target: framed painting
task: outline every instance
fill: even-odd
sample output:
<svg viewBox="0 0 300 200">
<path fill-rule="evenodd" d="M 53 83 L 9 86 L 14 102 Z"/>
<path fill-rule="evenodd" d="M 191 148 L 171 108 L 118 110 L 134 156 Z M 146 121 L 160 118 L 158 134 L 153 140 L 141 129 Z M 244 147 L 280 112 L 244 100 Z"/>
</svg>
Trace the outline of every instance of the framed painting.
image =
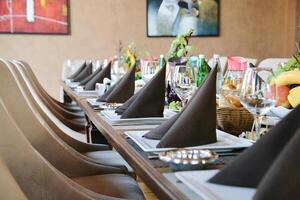
<svg viewBox="0 0 300 200">
<path fill-rule="evenodd" d="M 69 13 L 69 0 L 0 0 L 0 33 L 7 33 L 38 34 L 70 34 Z"/>
<path fill-rule="evenodd" d="M 190 28 L 194 29 L 193 36 L 219 36 L 219 18 L 220 4 L 219 0 L 147 0 L 147 37 L 170 37 L 186 33 Z"/>
</svg>

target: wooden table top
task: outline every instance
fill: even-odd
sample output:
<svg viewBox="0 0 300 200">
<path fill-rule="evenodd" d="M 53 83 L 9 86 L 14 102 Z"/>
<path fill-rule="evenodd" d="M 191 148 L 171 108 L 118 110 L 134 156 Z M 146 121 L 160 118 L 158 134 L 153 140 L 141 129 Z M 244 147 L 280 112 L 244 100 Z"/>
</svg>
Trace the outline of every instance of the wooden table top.
<svg viewBox="0 0 300 200">
<path fill-rule="evenodd" d="M 79 96 L 63 82 L 62 83 L 63 88 L 67 95 L 71 97 L 80 106 L 91 121 L 113 147 L 120 153 L 127 162 L 131 165 L 135 172 L 147 185 L 157 196 L 160 199 L 187 199 L 185 195 L 181 192 L 162 174 L 160 169 L 154 167 L 150 160 L 142 156 L 128 141 L 124 136 L 124 129 L 120 128 L 116 128 L 108 123 L 90 106 L 86 100 L 86 97 Z"/>
</svg>

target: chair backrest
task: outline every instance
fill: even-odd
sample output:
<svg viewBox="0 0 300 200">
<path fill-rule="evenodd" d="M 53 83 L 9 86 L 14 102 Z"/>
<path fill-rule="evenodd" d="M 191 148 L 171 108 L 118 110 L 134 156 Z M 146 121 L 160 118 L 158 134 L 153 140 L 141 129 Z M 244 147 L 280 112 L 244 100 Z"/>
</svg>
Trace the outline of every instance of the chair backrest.
<svg viewBox="0 0 300 200">
<path fill-rule="evenodd" d="M 245 58 L 248 62 L 248 64 L 251 63 L 254 65 L 258 64 L 257 63 L 257 59 L 255 58 Z"/>
<path fill-rule="evenodd" d="M 8 95 L 1 90 L 0 95 L 0 126 L 2 131 L 0 131 L 0 158 L 13 176 L 21 189 L 28 199 L 103 199 L 109 199 L 109 197 L 94 193 L 77 184 L 57 170 L 34 149 L 30 144 L 20 126 L 16 123 L 7 103 L 5 96 Z M 2 65 L 5 64 L 0 60 L 0 80 L 2 87 L 8 87 L 11 92 L 17 88 L 12 83 L 11 75 L 7 67 Z M 60 152 L 51 151 L 52 156 L 57 156 Z M 20 110 L 20 114 L 25 118 L 28 116 Z M 4 85 L 3 83 L 8 83 Z"/>
<path fill-rule="evenodd" d="M 71 129 L 64 124 L 48 109 L 40 98 L 35 89 L 33 86 L 34 82 L 30 75 L 26 69 L 31 67 L 29 67 L 28 63 L 26 68 L 26 63 L 19 61 L 13 61 L 13 62 L 20 73 L 18 74 L 20 75 L 19 79 L 23 78 L 24 79 L 24 83 L 27 86 L 24 85 L 24 91 L 27 95 L 32 97 L 32 105 L 34 105 L 40 114 L 46 122 L 57 135 L 64 141 L 73 148 L 80 152 L 95 151 L 97 150 L 98 145 L 87 144 L 83 142 L 81 142 L 73 138 L 75 135 L 75 137 L 80 134 L 76 132 Z M 19 81 L 22 82 L 22 80 Z"/>
<path fill-rule="evenodd" d="M 289 62 L 287 61 L 291 59 L 289 58 L 268 58 L 263 60 L 258 64 L 258 68 L 263 68 L 272 69 L 274 73 L 276 71 L 279 65 L 279 64 Z M 258 73 L 261 78 L 265 81 L 267 81 L 267 80 L 269 76 L 271 74 L 265 71 L 261 71 Z"/>
<path fill-rule="evenodd" d="M 224 71 L 226 69 L 227 63 L 227 57 L 220 57 L 220 62 L 222 71 Z M 208 65 L 211 67 L 215 67 L 211 65 L 213 65 L 213 58 L 211 58 L 210 60 L 209 58 Z"/>
<path fill-rule="evenodd" d="M 1 159 L 0 161 L 0 187 L 0 195 L 1 199 L 14 199 L 23 200 L 27 199 L 25 195 L 19 186 L 17 182 L 7 167 Z"/>
<path fill-rule="evenodd" d="M 82 125 L 77 123 L 77 122 L 72 121 L 65 117 L 68 113 L 69 111 L 64 110 L 57 104 L 56 100 L 51 97 L 43 88 L 35 76 L 31 68 L 30 67 L 26 67 L 29 77 L 30 76 L 34 86 L 39 96 L 43 102 L 52 113 L 54 113 L 57 118 L 66 125 L 73 129 L 77 130 L 78 129 L 82 129 Z M 28 64 L 24 63 L 23 62 L 24 66 L 28 66 Z M 69 115 L 71 114 L 70 112 Z"/>
<path fill-rule="evenodd" d="M 17 69 L 12 64 L 0 59 L 0 66 L 1 70 L 0 77 L 0 81 L 1 85 L 0 90 L 0 95 L 4 104 L 13 118 L 33 147 L 55 167 L 69 177 L 74 177 L 107 173 L 120 173 L 121 169 L 115 167 L 105 166 L 86 160 L 84 156 L 83 156 L 68 145 L 56 135 L 41 116 L 32 103 L 32 99 L 24 92 L 28 91 L 24 85 L 18 77 Z"/>
</svg>

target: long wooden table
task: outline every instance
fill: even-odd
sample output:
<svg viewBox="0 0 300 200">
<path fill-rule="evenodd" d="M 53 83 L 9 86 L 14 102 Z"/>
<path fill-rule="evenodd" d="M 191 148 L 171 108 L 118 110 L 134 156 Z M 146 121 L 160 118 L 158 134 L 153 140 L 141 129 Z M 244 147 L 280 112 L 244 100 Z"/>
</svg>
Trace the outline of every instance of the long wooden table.
<svg viewBox="0 0 300 200">
<path fill-rule="evenodd" d="M 132 167 L 137 175 L 141 178 L 150 189 L 156 194 L 159 199 L 187 199 L 187 197 L 181 192 L 162 174 L 160 170 L 156 168 L 151 164 L 150 160 L 142 156 L 132 145 L 128 143 L 123 133 L 125 130 L 121 129 L 117 129 L 112 126 L 108 123 L 90 106 L 86 100 L 86 97 L 79 96 L 63 82 L 62 83 L 63 88 L 67 95 L 73 99 L 82 108 L 86 115 L 89 119 L 104 136 L 107 140 L 123 157 Z"/>
</svg>

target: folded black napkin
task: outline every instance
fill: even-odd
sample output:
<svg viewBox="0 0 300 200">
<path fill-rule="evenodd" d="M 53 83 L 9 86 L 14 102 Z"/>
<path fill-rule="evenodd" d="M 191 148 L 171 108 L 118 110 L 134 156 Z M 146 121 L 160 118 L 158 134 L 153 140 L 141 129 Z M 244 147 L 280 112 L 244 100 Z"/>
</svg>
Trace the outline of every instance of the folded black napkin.
<svg viewBox="0 0 300 200">
<path fill-rule="evenodd" d="M 107 66 L 99 72 L 91 79 L 84 85 L 84 89 L 87 90 L 95 90 L 95 87 L 96 83 L 103 83 L 103 79 L 106 78 L 111 79 L 111 62 L 109 62 Z"/>
<path fill-rule="evenodd" d="M 300 129 L 298 129 L 294 135 L 290 140 L 276 159 L 272 165 L 259 184 L 256 193 L 254 197 L 255 200 L 266 200 L 264 199 L 281 200 L 285 199 L 292 200 L 300 200 L 300 172 L 299 174 L 300 158 L 299 154 L 300 150 Z M 286 134 L 283 131 L 282 134 Z"/>
<path fill-rule="evenodd" d="M 135 65 L 130 68 L 130 69 L 121 79 L 106 92 L 100 97 L 96 100 L 99 101 L 113 103 L 123 103 L 133 96 L 135 88 L 135 69 L 136 69 Z"/>
<path fill-rule="evenodd" d="M 73 79 L 77 77 L 86 66 L 86 62 L 84 62 L 77 70 L 77 71 L 72 74 L 72 75 L 67 78 L 69 79 Z"/>
<path fill-rule="evenodd" d="M 139 91 L 125 102 L 122 106 L 118 107 L 115 111 L 118 115 L 122 115 L 126 109 L 130 106 L 133 101 L 134 103 L 134 101 L 137 97 L 141 90 Z"/>
<path fill-rule="evenodd" d="M 284 118 L 264 136 L 259 140 L 251 147 L 245 151 L 237 158 L 209 180 L 209 182 L 226 185 L 256 188 L 270 167 L 274 165 L 274 161 L 285 146 L 296 133 L 296 132 L 300 127 L 299 118 L 300 120 L 300 106 L 298 106 Z"/>
<path fill-rule="evenodd" d="M 100 72 L 102 69 L 102 64 L 99 68 L 90 75 L 81 81 L 80 80 L 80 85 L 84 85 L 89 81 L 95 76 L 99 73 L 100 73 Z"/>
<path fill-rule="evenodd" d="M 79 82 L 86 78 L 87 77 L 92 74 L 92 69 L 93 71 L 92 67 L 93 69 L 92 63 L 88 63 L 90 64 L 87 64 L 85 68 L 73 79 L 73 82 Z"/>
<path fill-rule="evenodd" d="M 195 94 L 186 107 L 182 111 L 182 112 L 172 118 L 171 119 L 155 129 L 151 132 L 145 135 L 145 137 L 160 139 L 159 145 L 158 143 L 157 148 L 172 147 L 180 147 L 195 146 L 217 142 L 216 135 L 216 78 L 217 70 L 215 67 L 210 74 L 206 78 L 203 84 L 197 90 Z"/>
<path fill-rule="evenodd" d="M 165 96 L 165 82 L 166 70 L 166 66 L 163 66 L 157 74 L 137 93 L 128 100 L 120 107 L 115 111 L 122 114 L 121 118 L 131 118 L 154 117 L 163 117 L 164 106 Z"/>
</svg>

